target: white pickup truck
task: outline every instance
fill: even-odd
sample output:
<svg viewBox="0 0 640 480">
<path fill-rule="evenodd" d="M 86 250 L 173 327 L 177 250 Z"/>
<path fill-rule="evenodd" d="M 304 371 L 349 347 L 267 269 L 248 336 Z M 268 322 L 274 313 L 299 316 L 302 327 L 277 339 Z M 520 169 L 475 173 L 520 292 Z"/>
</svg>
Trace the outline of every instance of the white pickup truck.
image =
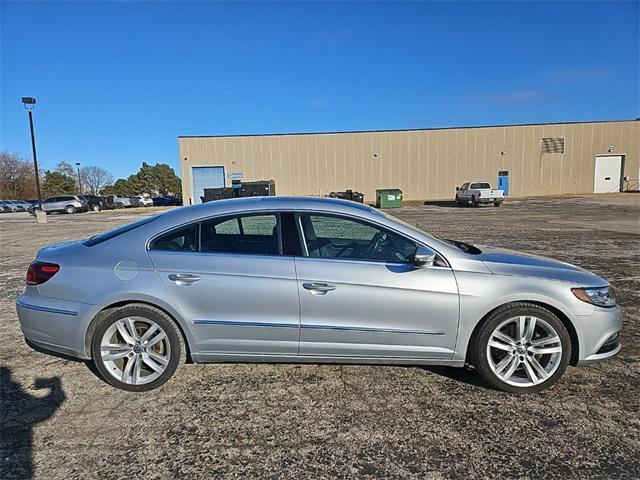
<svg viewBox="0 0 640 480">
<path fill-rule="evenodd" d="M 496 207 L 499 207 L 502 203 L 504 199 L 504 194 L 503 190 L 492 189 L 490 182 L 480 181 L 464 183 L 461 187 L 456 187 L 455 203 L 458 205 L 471 205 L 476 207 L 482 204 L 492 204 Z"/>
</svg>

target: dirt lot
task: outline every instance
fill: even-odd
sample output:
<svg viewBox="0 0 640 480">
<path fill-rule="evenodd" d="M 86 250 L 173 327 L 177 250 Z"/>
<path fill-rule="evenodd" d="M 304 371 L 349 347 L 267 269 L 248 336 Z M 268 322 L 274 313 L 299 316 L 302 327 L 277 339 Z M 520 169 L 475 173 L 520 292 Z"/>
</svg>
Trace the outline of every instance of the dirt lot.
<svg viewBox="0 0 640 480">
<path fill-rule="evenodd" d="M 13 303 L 23 290 L 24 274 L 37 249 L 49 243 L 83 237 L 133 219 L 145 212 L 120 212 L 49 217 L 49 224 L 37 225 L 27 214 L 0 215 L 1 265 L 0 363 L 2 367 L 0 478 L 109 478 L 417 478 L 640 478 L 640 195 L 622 194 L 608 196 L 555 199 L 510 200 L 501 208 L 454 208 L 444 203 L 404 208 L 393 213 L 436 234 L 482 244 L 492 244 L 550 256 L 587 268 L 612 281 L 625 316 L 622 352 L 615 360 L 585 368 L 570 368 L 562 381 L 549 391 L 529 396 L 514 396 L 487 389 L 474 373 L 462 369 L 315 365 L 187 365 L 164 388 L 143 395 L 117 391 L 100 380 L 86 364 L 33 352 L 23 341 Z"/>
</svg>

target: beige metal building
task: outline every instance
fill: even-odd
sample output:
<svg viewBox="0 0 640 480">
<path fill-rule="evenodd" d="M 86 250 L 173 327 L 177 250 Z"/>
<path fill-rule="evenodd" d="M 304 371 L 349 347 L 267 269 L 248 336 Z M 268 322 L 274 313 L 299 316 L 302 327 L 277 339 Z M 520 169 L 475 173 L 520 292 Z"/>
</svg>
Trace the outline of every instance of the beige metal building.
<svg viewBox="0 0 640 480">
<path fill-rule="evenodd" d="M 401 188 L 406 200 L 453 199 L 455 187 L 469 180 L 487 180 L 507 190 L 511 197 L 616 191 L 629 185 L 636 189 L 640 175 L 640 121 L 620 121 L 519 125 L 386 131 L 230 136 L 180 136 L 179 145 L 185 204 L 198 203 L 205 187 L 231 186 L 233 179 L 247 181 L 274 179 L 278 195 L 324 195 L 329 192 L 350 189 L 364 193 L 366 202 L 375 202 L 375 190 L 381 188 Z"/>
</svg>

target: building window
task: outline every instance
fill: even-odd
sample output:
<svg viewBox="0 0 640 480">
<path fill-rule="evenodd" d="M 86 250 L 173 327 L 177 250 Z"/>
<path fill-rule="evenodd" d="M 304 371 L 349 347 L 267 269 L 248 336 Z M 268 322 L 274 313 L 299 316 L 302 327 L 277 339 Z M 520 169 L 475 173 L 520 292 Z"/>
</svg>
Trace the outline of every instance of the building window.
<svg viewBox="0 0 640 480">
<path fill-rule="evenodd" d="M 555 138 L 547 137 L 542 139 L 541 146 L 541 153 L 562 154 L 564 153 L 565 139 L 564 137 L 559 137 Z"/>
</svg>

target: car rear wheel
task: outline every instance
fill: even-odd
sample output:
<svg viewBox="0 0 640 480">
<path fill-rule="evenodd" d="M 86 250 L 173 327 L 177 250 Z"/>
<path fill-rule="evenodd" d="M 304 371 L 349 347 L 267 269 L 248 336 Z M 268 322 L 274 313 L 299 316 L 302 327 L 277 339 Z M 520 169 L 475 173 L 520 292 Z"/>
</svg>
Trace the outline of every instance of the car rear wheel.
<svg viewBox="0 0 640 480">
<path fill-rule="evenodd" d="M 541 306 L 527 303 L 515 303 L 497 309 L 487 319 L 480 328 L 471 347 L 471 361 L 485 381 L 498 389 L 513 393 L 530 393 L 542 391 L 557 382 L 567 368 L 571 354 L 571 341 L 566 328 L 556 315 Z"/>
<path fill-rule="evenodd" d="M 76 213 L 76 209 L 74 206 L 70 205 L 69 205 L 65 207 L 65 212 L 68 214 L 72 214 Z"/>
<path fill-rule="evenodd" d="M 99 212 L 101 210 L 100 205 L 96 204 L 95 203 L 92 207 L 92 210 L 95 212 Z"/>
<path fill-rule="evenodd" d="M 494 202 L 494 207 L 499 207 L 501 206 L 501 202 Z"/>
<path fill-rule="evenodd" d="M 167 382 L 185 361 L 186 349 L 182 335 L 173 320 L 160 310 L 150 306 L 141 304 L 132 304 L 114 310 L 100 320 L 93 337 L 92 346 L 92 358 L 97 369 L 105 381 L 118 388 L 129 391 L 147 391 L 157 388 Z"/>
</svg>

